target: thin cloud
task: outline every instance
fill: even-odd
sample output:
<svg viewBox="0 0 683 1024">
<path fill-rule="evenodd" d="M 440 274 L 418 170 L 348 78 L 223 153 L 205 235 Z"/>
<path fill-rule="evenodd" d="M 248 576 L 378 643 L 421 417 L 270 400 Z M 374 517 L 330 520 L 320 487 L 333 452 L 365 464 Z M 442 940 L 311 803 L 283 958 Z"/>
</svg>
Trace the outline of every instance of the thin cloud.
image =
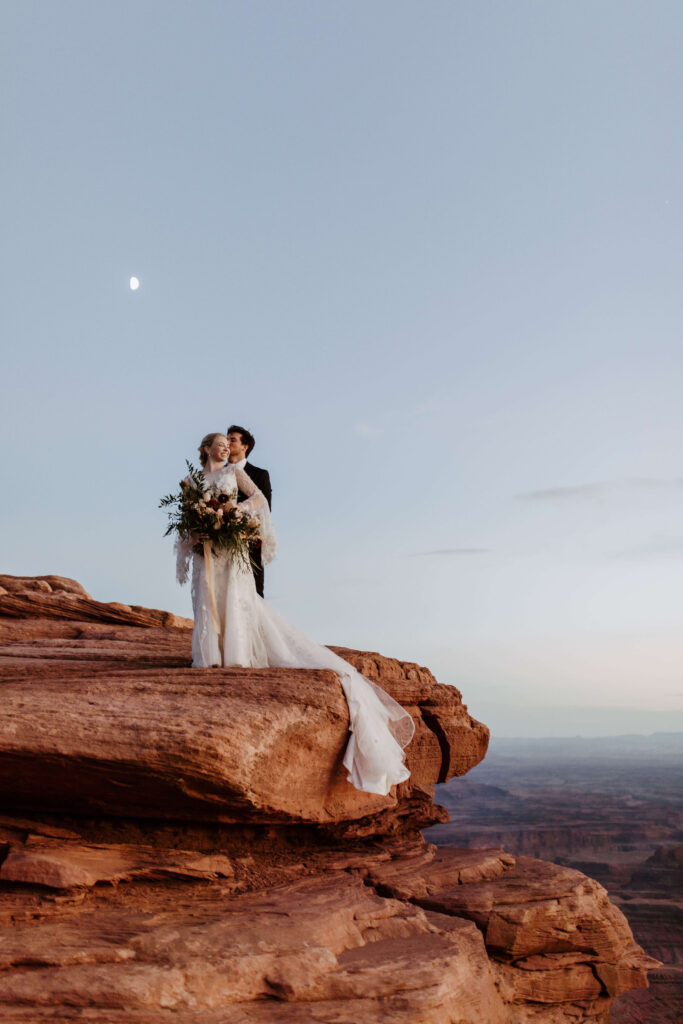
<svg viewBox="0 0 683 1024">
<path fill-rule="evenodd" d="M 380 436 L 382 432 L 381 429 L 373 424 L 366 422 L 359 422 L 355 424 L 354 429 L 359 436 L 366 438 L 374 438 Z"/>
<path fill-rule="evenodd" d="M 658 536 L 643 544 L 614 552 L 607 557 L 616 560 L 657 560 L 665 558 L 683 558 L 683 537 L 667 536 Z"/>
<path fill-rule="evenodd" d="M 336 587 L 365 587 L 363 588 L 379 585 L 380 581 L 375 578 L 351 577 L 341 577 L 334 580 L 328 581 L 331 586 Z"/>
<path fill-rule="evenodd" d="M 642 489 L 678 489 L 683 488 L 683 477 L 671 479 L 641 478 L 636 478 L 626 482 L 632 486 Z"/>
<path fill-rule="evenodd" d="M 573 486 L 548 488 L 521 493 L 516 496 L 521 499 L 534 501 L 590 499 L 599 496 L 609 489 L 609 483 L 592 483 Z"/>
<path fill-rule="evenodd" d="M 683 478 L 666 479 L 662 478 L 625 478 L 619 479 L 593 482 L 569 486 L 554 487 L 524 492 L 517 495 L 518 499 L 532 501 L 565 501 L 590 500 L 598 498 L 606 494 L 621 491 L 646 490 L 671 490 L 683 487 Z"/>
<path fill-rule="evenodd" d="M 412 553 L 410 557 L 445 556 L 460 556 L 477 555 L 489 553 L 492 549 L 488 548 L 466 547 L 456 548 L 437 549 Z"/>
</svg>

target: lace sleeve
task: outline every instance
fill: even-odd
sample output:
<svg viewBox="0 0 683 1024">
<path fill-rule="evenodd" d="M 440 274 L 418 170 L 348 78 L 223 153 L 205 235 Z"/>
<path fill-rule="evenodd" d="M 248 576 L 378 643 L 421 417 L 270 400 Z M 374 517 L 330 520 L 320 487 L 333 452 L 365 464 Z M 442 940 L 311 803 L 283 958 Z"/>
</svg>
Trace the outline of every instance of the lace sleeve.
<svg viewBox="0 0 683 1024">
<path fill-rule="evenodd" d="M 239 503 L 238 506 L 242 511 L 249 513 L 257 514 L 265 503 L 267 504 L 265 497 L 244 470 L 240 468 L 235 468 L 235 475 L 238 487 L 241 492 L 247 495 L 247 499 Z"/>
<path fill-rule="evenodd" d="M 193 542 L 190 538 L 182 539 L 178 537 L 175 542 L 174 548 L 176 556 L 176 577 L 179 584 L 183 585 L 187 582 L 189 573 L 189 567 L 192 556 L 192 552 Z"/>
<path fill-rule="evenodd" d="M 240 491 L 247 495 L 247 499 L 237 504 L 239 509 L 259 519 L 259 529 L 262 546 L 261 556 L 264 564 L 271 562 L 275 557 L 277 544 L 267 499 L 243 469 L 236 467 L 235 472 L 236 481 Z"/>
</svg>

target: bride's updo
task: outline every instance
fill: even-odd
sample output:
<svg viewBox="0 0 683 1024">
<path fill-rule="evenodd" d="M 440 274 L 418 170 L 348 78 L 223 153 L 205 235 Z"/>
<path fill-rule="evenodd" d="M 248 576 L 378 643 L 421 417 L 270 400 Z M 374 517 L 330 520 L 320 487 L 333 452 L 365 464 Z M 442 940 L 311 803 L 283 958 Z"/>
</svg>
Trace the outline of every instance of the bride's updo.
<svg viewBox="0 0 683 1024">
<path fill-rule="evenodd" d="M 208 461 L 208 455 L 204 448 L 210 448 L 217 436 L 225 436 L 220 432 L 215 432 L 205 435 L 205 436 L 200 443 L 199 449 L 199 456 L 202 467 L 205 467 Z"/>
</svg>

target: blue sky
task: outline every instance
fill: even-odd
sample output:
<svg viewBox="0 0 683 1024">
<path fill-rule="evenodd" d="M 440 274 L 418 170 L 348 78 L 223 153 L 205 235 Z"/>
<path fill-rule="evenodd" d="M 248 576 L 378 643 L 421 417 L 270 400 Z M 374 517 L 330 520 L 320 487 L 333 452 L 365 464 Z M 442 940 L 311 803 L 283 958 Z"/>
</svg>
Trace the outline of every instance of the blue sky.
<svg viewBox="0 0 683 1024">
<path fill-rule="evenodd" d="M 683 9 L 674 2 L 259 2 L 12 2 L 2 10 L 3 379 L 3 572 L 73 575 L 97 597 L 190 612 L 190 594 L 177 588 L 158 497 L 174 487 L 203 433 L 243 421 L 258 437 L 253 461 L 271 471 L 280 556 L 267 574 L 266 597 L 319 641 L 361 647 L 428 664 L 442 681 L 458 684 L 472 710 L 502 735 L 682 729 L 683 602 L 682 311 Z"/>
</svg>

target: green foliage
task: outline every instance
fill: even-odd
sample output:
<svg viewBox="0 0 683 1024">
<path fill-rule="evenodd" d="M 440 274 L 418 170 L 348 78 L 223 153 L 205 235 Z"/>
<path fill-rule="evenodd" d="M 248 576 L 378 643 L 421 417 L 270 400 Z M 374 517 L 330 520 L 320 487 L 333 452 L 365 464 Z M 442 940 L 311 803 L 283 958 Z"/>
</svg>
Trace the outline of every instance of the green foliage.
<svg viewBox="0 0 683 1024">
<path fill-rule="evenodd" d="M 168 523 L 164 536 L 176 534 L 183 540 L 192 540 L 194 552 L 203 553 L 204 541 L 210 541 L 214 553 L 224 550 L 232 551 L 236 556 L 250 563 L 249 545 L 258 540 L 258 527 L 252 524 L 250 515 L 243 512 L 234 505 L 237 494 L 236 483 L 230 492 L 224 491 L 215 485 L 207 486 L 203 470 L 198 470 L 187 460 L 188 475 L 179 483 L 180 491 L 163 496 L 158 507 L 167 509 Z"/>
</svg>

